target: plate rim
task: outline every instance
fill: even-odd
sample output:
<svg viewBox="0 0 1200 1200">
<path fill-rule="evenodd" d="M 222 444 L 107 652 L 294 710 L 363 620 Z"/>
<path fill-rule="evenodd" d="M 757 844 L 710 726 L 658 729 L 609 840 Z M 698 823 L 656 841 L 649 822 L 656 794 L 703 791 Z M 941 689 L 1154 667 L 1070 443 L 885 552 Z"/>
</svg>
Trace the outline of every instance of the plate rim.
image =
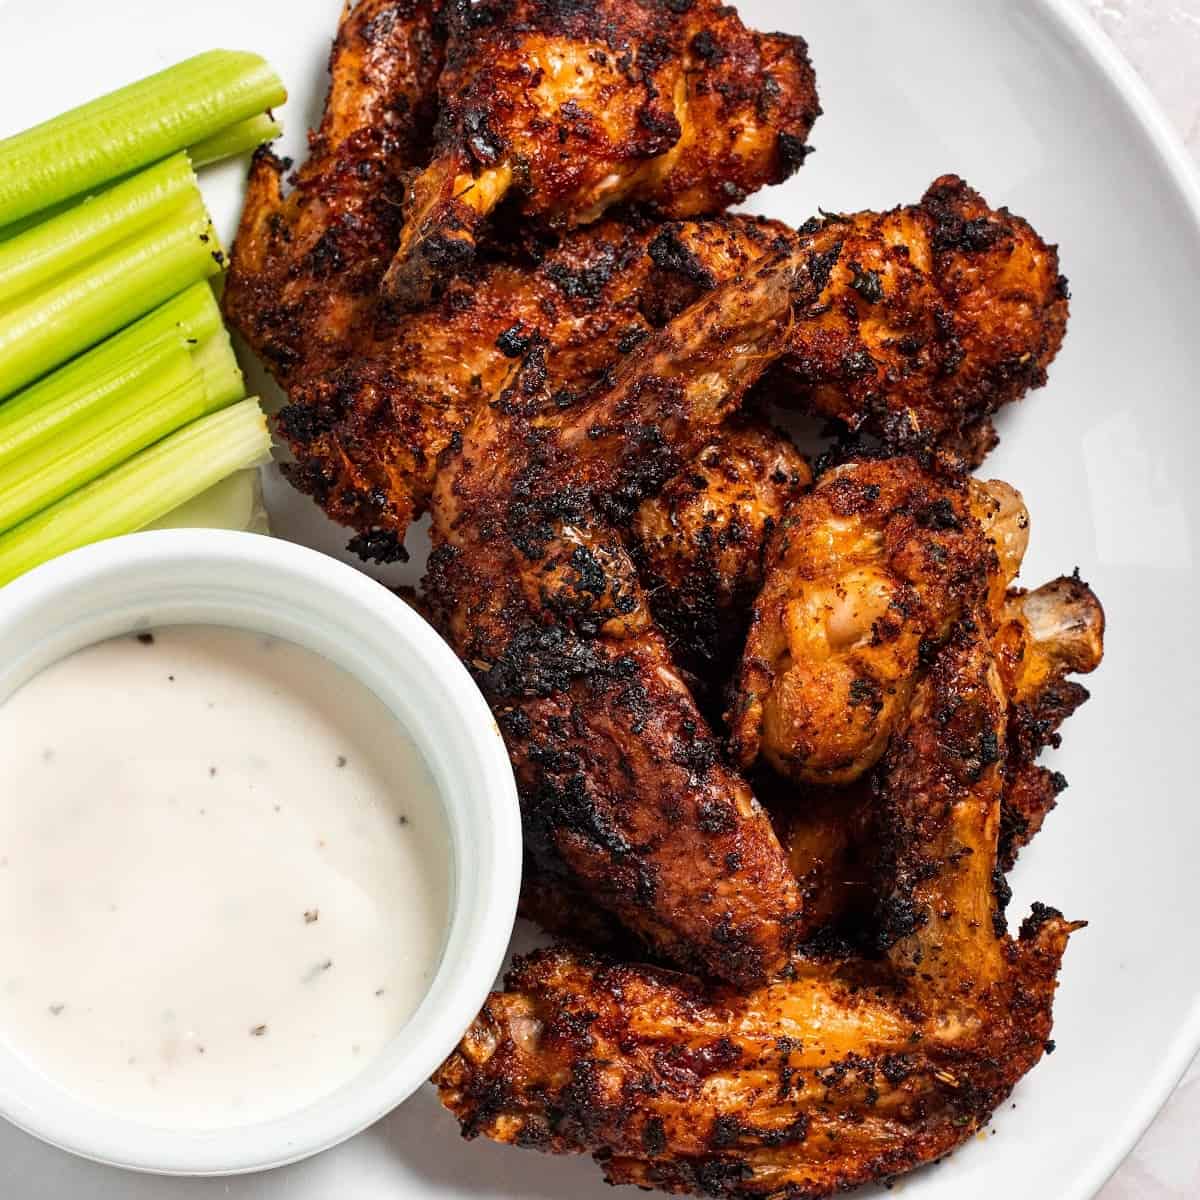
<svg viewBox="0 0 1200 1200">
<path fill-rule="evenodd" d="M 1048 24 L 1055 25 L 1086 54 L 1102 81 L 1129 112 L 1160 160 L 1165 177 L 1173 184 L 1190 215 L 1196 234 L 1200 238 L 1200 171 L 1177 130 L 1141 75 L 1095 18 L 1085 10 L 1081 0 L 1033 0 Z M 1200 992 L 1192 997 L 1191 1010 L 1156 1070 L 1142 1087 L 1125 1120 L 1109 1143 L 1109 1149 L 1096 1155 L 1085 1168 L 1078 1183 L 1063 1200 L 1093 1200 L 1118 1171 L 1167 1104 L 1192 1063 L 1200 1053 Z"/>
</svg>

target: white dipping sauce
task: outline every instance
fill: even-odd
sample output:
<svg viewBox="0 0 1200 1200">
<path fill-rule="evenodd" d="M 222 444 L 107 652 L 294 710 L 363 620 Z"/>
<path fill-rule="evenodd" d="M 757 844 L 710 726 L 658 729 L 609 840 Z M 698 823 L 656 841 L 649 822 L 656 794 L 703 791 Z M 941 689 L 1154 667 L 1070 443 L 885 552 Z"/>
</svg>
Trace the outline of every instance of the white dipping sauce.
<svg viewBox="0 0 1200 1200">
<path fill-rule="evenodd" d="M 204 1129 L 267 1119 L 302 1107 L 353 1077 L 391 1040 L 419 1004 L 437 968 L 448 920 L 449 845 L 434 786 L 420 754 L 388 709 L 370 691 L 321 657 L 289 643 L 213 627 L 180 627 L 94 645 L 50 667 L 0 707 L 0 1037 L 47 1076 L 96 1106 L 166 1127 Z"/>
</svg>

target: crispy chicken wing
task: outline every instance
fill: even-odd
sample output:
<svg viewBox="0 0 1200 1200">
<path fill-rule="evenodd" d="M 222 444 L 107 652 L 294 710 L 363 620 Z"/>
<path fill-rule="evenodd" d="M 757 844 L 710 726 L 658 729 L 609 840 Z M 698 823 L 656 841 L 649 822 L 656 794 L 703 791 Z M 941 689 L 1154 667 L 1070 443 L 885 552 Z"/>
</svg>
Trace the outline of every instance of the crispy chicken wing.
<svg viewBox="0 0 1200 1200">
<path fill-rule="evenodd" d="M 288 165 L 264 149 L 255 156 L 223 301 L 226 315 L 285 388 L 302 375 L 324 370 L 368 344 L 376 319 L 377 289 L 399 239 L 405 174 L 427 158 L 434 117 L 433 101 L 443 48 L 435 21 L 441 0 L 362 0 L 344 12 L 330 60 L 331 86 L 321 127 L 310 139 L 310 154 L 285 199 L 281 179 Z"/>
<path fill-rule="evenodd" d="M 707 706 L 720 703 L 720 693 L 742 648 L 752 606 L 762 584 L 766 541 L 789 507 L 812 483 L 808 464 L 783 433 L 756 419 L 729 422 L 684 471 L 638 508 L 630 527 L 630 545 L 654 614 L 678 665 L 692 683 L 692 690 Z"/>
<path fill-rule="evenodd" d="M 1067 322 L 1068 294 L 1055 247 L 1047 245 L 1025 221 L 1004 209 L 995 210 L 961 180 L 948 175 L 933 183 L 919 205 L 883 213 L 824 218 L 805 227 L 813 251 L 825 246 L 830 257 L 829 308 L 819 324 L 808 329 L 788 361 L 786 391 L 798 388 L 803 407 L 878 436 L 894 449 L 925 448 L 945 437 L 956 438 L 966 454 L 989 450 L 993 441 L 980 426 L 995 411 L 1045 383 L 1047 367 L 1059 350 Z"/>
<path fill-rule="evenodd" d="M 1003 781 L 995 749 L 1004 744 L 1006 703 L 990 642 L 990 615 L 980 610 L 952 636 L 921 683 L 878 775 L 887 836 L 882 893 L 894 937 L 881 962 L 796 963 L 774 983 L 748 992 L 709 986 L 688 977 L 552 949 L 519 962 L 435 1078 L 443 1101 L 459 1118 L 465 1134 L 558 1152 L 592 1152 L 610 1181 L 715 1197 L 819 1197 L 933 1161 L 970 1137 L 1042 1054 L 1049 1035 L 1055 977 L 1072 925 L 1040 904 L 1016 940 L 1007 936 L 993 883 Z"/>
<path fill-rule="evenodd" d="M 804 784 L 840 784 L 855 781 L 879 759 L 910 701 L 922 661 L 943 641 L 962 614 L 986 599 L 996 577 L 1002 593 L 1011 575 L 1001 576 L 1001 559 L 979 518 L 990 518 L 1011 491 L 1004 485 L 977 485 L 955 475 L 933 475 L 912 458 L 882 459 L 858 458 L 825 472 L 812 494 L 798 501 L 786 516 L 770 551 L 766 582 L 757 601 L 730 716 L 735 758 L 748 767 L 762 754 L 776 770 Z"/>
<path fill-rule="evenodd" d="M 384 285 L 392 297 L 414 307 L 424 303 L 473 258 L 481 227 L 502 199 L 514 193 L 523 212 L 564 228 L 594 221 L 619 201 L 645 200 L 666 216 L 686 217 L 722 211 L 764 185 L 782 181 L 802 163 L 808 151 L 805 141 L 819 110 L 805 43 L 794 36 L 757 34 L 744 28 L 734 8 L 710 0 L 591 0 L 486 0 L 450 5 L 447 64 L 439 85 L 440 110 L 434 159 L 411 185 L 402 240 Z"/>
<path fill-rule="evenodd" d="M 1058 255 L 1024 220 L 1003 208 L 993 209 L 958 177 L 944 176 L 930 187 L 919 204 L 885 212 L 826 216 L 809 222 L 786 242 L 793 253 L 810 253 L 825 291 L 826 311 L 799 330 L 795 348 L 774 370 L 765 388 L 779 402 L 834 420 L 850 431 L 872 434 L 897 452 L 947 445 L 973 467 L 995 446 L 990 415 L 1045 382 L 1047 369 L 1062 343 L 1069 308 L 1066 281 L 1059 274 Z M 678 305 L 693 301 L 729 277 L 723 259 L 710 249 L 693 254 L 693 228 L 667 226 L 655 241 L 657 260 L 672 267 Z"/>
</svg>

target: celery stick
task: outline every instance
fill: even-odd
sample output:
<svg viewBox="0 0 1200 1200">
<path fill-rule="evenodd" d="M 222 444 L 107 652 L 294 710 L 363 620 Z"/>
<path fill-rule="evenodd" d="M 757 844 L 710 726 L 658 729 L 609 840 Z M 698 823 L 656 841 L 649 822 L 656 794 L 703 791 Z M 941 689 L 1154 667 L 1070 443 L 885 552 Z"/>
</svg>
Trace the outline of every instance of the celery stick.
<svg viewBox="0 0 1200 1200">
<path fill-rule="evenodd" d="M 67 211 L 86 197 L 82 196 L 72 196 L 49 207 L 0 228 L 0 245 L 18 235 L 35 228 L 40 224 Z M 102 188 L 92 194 L 101 196 L 106 189 Z"/>
<path fill-rule="evenodd" d="M 86 200 L 19 236 L 0 243 L 0 307 L 36 289 L 46 287 L 100 254 L 181 210 L 186 199 L 199 202 L 199 191 L 187 155 L 177 155 L 92 199 Z"/>
<path fill-rule="evenodd" d="M 176 215 L 109 251 L 37 296 L 29 297 L 0 315 L 0 398 L 7 395 L 97 343 L 192 284 L 218 272 L 224 260 L 202 204 L 187 207 L 183 220 Z"/>
<path fill-rule="evenodd" d="M 203 389 L 206 411 L 214 411 L 245 396 L 244 380 L 224 329 L 196 348 L 188 346 L 183 338 L 166 338 L 145 348 L 123 363 L 90 381 L 85 387 L 57 395 L 39 404 L 29 405 L 20 398 L 0 407 L 0 494 L 9 484 L 9 473 L 16 461 L 41 447 L 53 448 L 56 439 L 71 435 L 83 424 L 103 419 L 103 414 L 115 406 L 119 409 L 135 394 L 153 398 L 164 397 L 186 380 L 196 378 Z"/>
<path fill-rule="evenodd" d="M 53 442 L 55 438 L 138 388 L 159 387 L 160 393 L 168 391 L 199 372 L 186 346 L 177 340 L 164 339 L 147 347 L 119 365 L 94 377 L 87 387 L 73 390 L 32 405 L 17 397 L 11 403 L 0 406 L 0 491 L 8 486 L 7 469 L 12 463 L 38 446 Z M 175 370 L 182 358 L 184 374 Z"/>
<path fill-rule="evenodd" d="M 236 124 L 284 102 L 287 93 L 277 75 L 260 56 L 245 52 L 215 50 L 196 56 L 0 142 L 0 227 L 207 139 Z"/>
<path fill-rule="evenodd" d="M 192 349 L 192 364 L 204 382 L 210 409 L 214 410 L 245 396 L 245 381 L 227 332 L 222 328 L 217 334 Z"/>
<path fill-rule="evenodd" d="M 4 467 L 0 483 L 0 532 L 7 530 L 98 477 L 169 434 L 209 412 L 203 380 L 193 371 L 188 353 L 178 349 L 164 380 L 150 378 L 129 392 Z"/>
<path fill-rule="evenodd" d="M 271 114 L 263 113 L 231 126 L 212 137 L 189 148 L 188 153 L 194 167 L 200 168 L 224 159 L 248 153 L 264 143 L 272 141 L 283 135 L 283 125 Z"/>
<path fill-rule="evenodd" d="M 0 404 L 0 447 L 6 444 L 31 422 L 49 434 L 62 421 L 94 403 L 99 403 L 154 365 L 144 357 L 161 347 L 178 345 L 192 348 L 198 359 L 216 334 L 228 343 L 216 301 L 208 285 L 200 282 L 92 350 Z M 241 387 L 240 371 L 236 386 Z M 241 391 L 230 398 L 240 398 Z"/>
<path fill-rule="evenodd" d="M 0 586 L 54 557 L 88 544 L 141 529 L 184 504 L 228 476 L 266 460 L 271 448 L 266 419 L 256 399 L 247 399 L 185 427 L 0 537 Z"/>
</svg>

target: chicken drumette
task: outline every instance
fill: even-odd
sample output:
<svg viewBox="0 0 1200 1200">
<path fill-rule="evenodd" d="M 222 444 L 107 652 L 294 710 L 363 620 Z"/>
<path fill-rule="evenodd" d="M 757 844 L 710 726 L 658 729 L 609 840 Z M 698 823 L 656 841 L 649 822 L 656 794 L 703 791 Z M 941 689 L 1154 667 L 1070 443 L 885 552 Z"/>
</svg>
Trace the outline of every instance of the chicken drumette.
<svg viewBox="0 0 1200 1200">
<path fill-rule="evenodd" d="M 807 222 L 792 239 L 792 251 L 810 254 L 825 288 L 826 312 L 808 322 L 764 386 L 771 397 L 786 406 L 831 419 L 848 432 L 869 434 L 897 452 L 946 446 L 975 467 L 995 444 L 990 415 L 1042 384 L 1064 337 L 1069 307 L 1066 280 L 1060 275 L 1057 251 L 1025 221 L 1005 208 L 995 209 L 958 177 L 946 176 L 935 181 L 918 204 L 879 213 L 828 215 Z M 666 226 L 654 244 L 657 260 L 671 269 L 677 307 L 697 298 L 730 277 L 730 264 L 714 248 L 694 245 L 694 226 Z"/>
<path fill-rule="evenodd" d="M 621 201 L 645 201 L 666 216 L 685 217 L 720 212 L 767 184 L 778 183 L 799 167 L 809 150 L 805 142 L 819 109 L 805 43 L 796 37 L 747 31 L 733 8 L 712 0 L 602 0 L 581 4 L 549 0 L 484 0 L 448 6 L 448 60 L 439 85 L 440 109 L 433 162 L 415 179 L 407 202 L 405 231 L 385 284 L 390 296 L 413 307 L 425 303 L 473 258 L 482 225 L 505 196 L 514 195 L 522 213 L 563 228 L 590 223 Z"/>
</svg>

